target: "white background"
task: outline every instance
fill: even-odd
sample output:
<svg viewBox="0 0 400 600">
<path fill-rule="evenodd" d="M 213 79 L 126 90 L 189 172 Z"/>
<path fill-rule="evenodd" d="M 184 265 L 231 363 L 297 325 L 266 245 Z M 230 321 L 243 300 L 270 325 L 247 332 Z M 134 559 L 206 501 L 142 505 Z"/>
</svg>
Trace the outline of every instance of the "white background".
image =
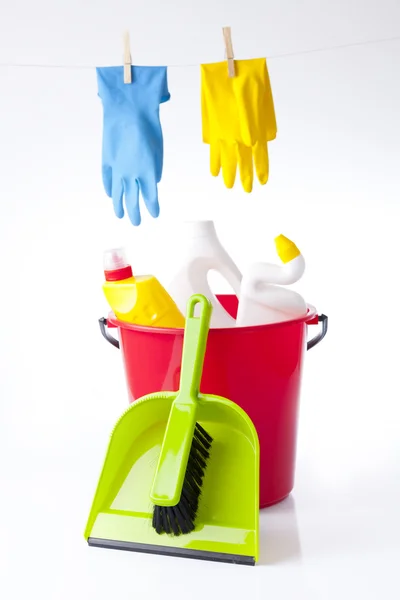
<svg viewBox="0 0 400 600">
<path fill-rule="evenodd" d="M 0 68 L 0 307 L 1 311 L 0 382 L 0 597 L 7 599 L 128 598 L 178 600 L 186 598 L 362 599 L 399 599 L 400 521 L 399 265 L 400 41 L 293 55 L 297 52 L 400 35 L 400 6 L 397 0 L 246 0 L 214 1 L 58 0 L 0 2 L 0 62 L 92 66 L 121 64 L 122 30 L 129 28 L 134 64 L 196 64 L 224 59 L 221 26 L 231 25 L 236 58 L 267 56 L 277 116 L 278 136 L 270 145 L 270 181 L 247 196 L 238 184 L 230 191 L 208 172 L 208 147 L 202 145 L 198 65 L 168 69 L 171 100 L 161 110 L 165 142 L 164 176 L 159 188 L 162 215 L 155 221 L 143 211 L 143 224 L 137 229 L 113 216 L 112 204 L 102 189 L 100 163 L 102 116 L 94 69 Z M 88 548 L 82 535 L 112 425 L 128 404 L 120 354 L 100 337 L 97 319 L 108 312 L 101 289 L 103 249 L 125 244 L 136 272 L 152 272 L 164 282 L 172 274 L 180 241 L 171 228 L 185 218 L 213 218 L 221 240 L 242 269 L 253 260 L 275 261 L 273 238 L 282 232 L 295 241 L 306 257 L 307 272 L 296 288 L 320 311 L 329 315 L 329 334 L 307 355 L 302 390 L 295 492 L 286 502 L 262 512 L 261 563 L 251 568 Z"/>
</svg>

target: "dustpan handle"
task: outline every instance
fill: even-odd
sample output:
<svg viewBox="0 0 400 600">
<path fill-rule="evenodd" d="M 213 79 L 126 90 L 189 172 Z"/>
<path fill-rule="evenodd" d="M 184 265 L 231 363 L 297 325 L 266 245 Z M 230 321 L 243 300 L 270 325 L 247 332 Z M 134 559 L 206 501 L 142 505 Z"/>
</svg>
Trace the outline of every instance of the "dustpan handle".
<svg viewBox="0 0 400 600">
<path fill-rule="evenodd" d="M 193 399 L 197 398 L 199 392 L 209 329 L 212 310 L 211 302 L 204 296 L 200 294 L 195 294 L 188 300 L 187 307 L 183 344 L 180 383 L 180 391 L 189 396 Z M 200 310 L 199 317 L 195 316 L 195 309 L 199 305 Z"/>
</svg>

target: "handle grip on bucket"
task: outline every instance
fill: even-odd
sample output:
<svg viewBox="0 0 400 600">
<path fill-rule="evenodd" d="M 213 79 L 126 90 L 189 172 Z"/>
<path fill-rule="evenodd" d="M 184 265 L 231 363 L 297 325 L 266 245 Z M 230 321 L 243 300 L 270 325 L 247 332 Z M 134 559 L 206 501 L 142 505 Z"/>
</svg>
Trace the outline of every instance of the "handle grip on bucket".
<svg viewBox="0 0 400 600">
<path fill-rule="evenodd" d="M 318 344 L 325 336 L 327 332 L 328 328 L 328 318 L 326 315 L 322 314 L 317 316 L 317 320 L 318 318 L 318 323 L 322 323 L 322 327 L 320 332 L 313 338 L 307 342 L 307 350 L 309 350 Z"/>
<path fill-rule="evenodd" d="M 103 336 L 108 342 L 114 346 L 119 349 L 120 347 L 119 341 L 109 334 L 108 329 L 108 323 L 106 318 L 103 317 L 99 319 L 99 324 L 101 332 Z"/>
</svg>

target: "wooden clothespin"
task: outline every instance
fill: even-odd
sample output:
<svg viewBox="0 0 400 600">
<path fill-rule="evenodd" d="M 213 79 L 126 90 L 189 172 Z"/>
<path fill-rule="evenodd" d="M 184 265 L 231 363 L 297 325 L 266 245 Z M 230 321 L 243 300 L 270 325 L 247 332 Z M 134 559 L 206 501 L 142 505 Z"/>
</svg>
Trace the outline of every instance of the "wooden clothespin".
<svg viewBox="0 0 400 600">
<path fill-rule="evenodd" d="M 225 47 L 226 58 L 228 63 L 228 73 L 229 77 L 235 77 L 235 73 L 234 56 L 231 35 L 231 27 L 223 27 L 223 35 L 224 39 Z"/>
<path fill-rule="evenodd" d="M 132 83 L 131 71 L 131 67 L 132 61 L 130 51 L 130 40 L 129 33 L 127 30 L 124 34 L 124 38 L 123 42 L 124 48 L 124 84 L 128 84 Z"/>
</svg>

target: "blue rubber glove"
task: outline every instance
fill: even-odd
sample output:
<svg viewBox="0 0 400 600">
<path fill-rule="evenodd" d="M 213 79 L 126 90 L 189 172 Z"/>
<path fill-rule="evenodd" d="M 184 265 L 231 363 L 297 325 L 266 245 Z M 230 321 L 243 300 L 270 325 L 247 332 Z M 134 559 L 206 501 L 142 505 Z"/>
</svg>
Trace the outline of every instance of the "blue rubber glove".
<svg viewBox="0 0 400 600">
<path fill-rule="evenodd" d="M 96 67 L 98 87 L 98 94 L 102 101 L 103 109 L 102 176 L 106 193 L 113 201 L 115 214 L 119 219 L 124 216 L 123 196 L 130 220 L 135 227 L 141 223 L 139 203 L 139 189 L 150 215 L 155 218 L 160 214 L 157 185 L 161 181 L 163 165 L 163 139 L 159 113 L 159 104 L 169 100 L 170 96 L 168 89 L 166 67 L 131 67 L 132 84 L 124 84 L 123 67 Z"/>
</svg>

